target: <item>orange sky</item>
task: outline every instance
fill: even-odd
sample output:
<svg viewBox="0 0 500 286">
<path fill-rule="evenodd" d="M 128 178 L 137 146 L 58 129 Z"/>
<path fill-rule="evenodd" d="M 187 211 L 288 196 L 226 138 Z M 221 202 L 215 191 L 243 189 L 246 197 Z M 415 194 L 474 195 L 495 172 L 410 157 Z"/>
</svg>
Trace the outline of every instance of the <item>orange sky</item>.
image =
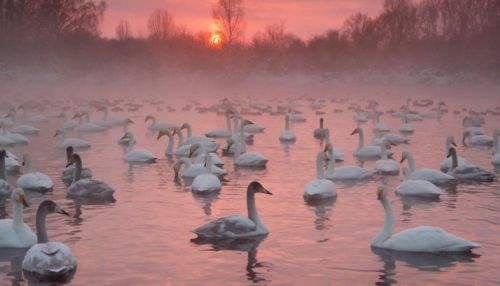
<svg viewBox="0 0 500 286">
<path fill-rule="evenodd" d="M 383 0 L 244 0 L 246 25 L 245 34 L 247 39 L 267 25 L 284 21 L 288 32 L 293 32 L 306 40 L 313 35 L 321 33 L 331 28 L 339 28 L 348 16 L 357 12 L 363 12 L 373 16 L 380 12 Z M 116 25 L 120 19 L 128 20 L 131 24 L 134 35 L 147 35 L 146 25 L 148 16 L 155 8 L 167 9 L 173 16 L 176 23 L 186 26 L 190 31 L 209 30 L 211 25 L 210 11 L 211 3 L 215 0 L 106 0 L 107 8 L 104 21 L 101 26 L 102 36 L 107 37 L 114 37 Z"/>
</svg>

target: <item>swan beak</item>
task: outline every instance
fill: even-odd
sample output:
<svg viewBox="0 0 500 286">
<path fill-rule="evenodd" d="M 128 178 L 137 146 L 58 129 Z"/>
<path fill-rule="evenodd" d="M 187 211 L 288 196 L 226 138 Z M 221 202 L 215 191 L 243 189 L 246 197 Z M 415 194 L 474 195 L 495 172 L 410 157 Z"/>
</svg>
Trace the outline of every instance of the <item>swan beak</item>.
<svg viewBox="0 0 500 286">
<path fill-rule="evenodd" d="M 351 136 L 357 133 L 357 129 L 353 130 L 355 131 L 352 131 L 351 135 L 350 133 Z"/>
<path fill-rule="evenodd" d="M 60 131 L 56 131 L 53 137 L 57 137 L 57 135 L 61 134 L 58 132 Z"/>
<path fill-rule="evenodd" d="M 467 134 L 464 134 L 462 141 L 464 146 L 468 146 L 467 145 L 465 141 L 466 137 L 467 139 Z"/>
<path fill-rule="evenodd" d="M 61 214 L 68 216 L 70 216 L 69 213 L 68 213 L 63 209 L 58 206 L 56 206 L 55 212 Z"/>
<path fill-rule="evenodd" d="M 400 161 L 400 163 L 403 163 L 405 161 L 405 157 L 402 157 Z"/>
<path fill-rule="evenodd" d="M 162 136 L 166 135 L 166 133 L 161 131 L 158 133 L 157 140 L 159 140 Z"/>
<path fill-rule="evenodd" d="M 377 190 L 377 200 L 382 200 L 384 194 L 384 190 L 383 187 L 379 187 Z"/>
<path fill-rule="evenodd" d="M 74 119 L 80 116 L 81 115 L 77 113 L 71 118 Z"/>
<path fill-rule="evenodd" d="M 20 195 L 19 197 L 19 201 L 23 204 L 24 207 L 29 207 L 29 203 L 27 202 L 25 197 L 24 195 Z"/>
<path fill-rule="evenodd" d="M 270 195 L 273 195 L 271 192 L 264 188 L 262 188 L 261 191 L 262 193 Z"/>
</svg>

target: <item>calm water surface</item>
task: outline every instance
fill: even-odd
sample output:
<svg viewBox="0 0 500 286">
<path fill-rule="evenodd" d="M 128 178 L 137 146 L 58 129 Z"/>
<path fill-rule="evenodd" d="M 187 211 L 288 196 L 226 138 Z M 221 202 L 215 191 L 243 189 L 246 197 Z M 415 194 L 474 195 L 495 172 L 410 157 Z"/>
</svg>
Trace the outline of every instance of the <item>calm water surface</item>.
<svg viewBox="0 0 500 286">
<path fill-rule="evenodd" d="M 78 269 L 71 285 L 167 285 L 171 284 L 236 285 L 252 284 L 339 285 L 477 285 L 500 284 L 500 244 L 500 183 L 464 184 L 446 189 L 446 194 L 434 201 L 399 198 L 393 191 L 400 181 L 398 176 L 388 177 L 389 194 L 396 218 L 396 231 L 420 225 L 434 225 L 483 245 L 471 255 L 427 255 L 375 251 L 370 248 L 371 238 L 378 233 L 384 222 L 383 208 L 376 199 L 376 188 L 381 182 L 381 177 L 353 185 L 337 184 L 338 198 L 334 201 L 310 206 L 301 199 L 305 184 L 315 178 L 315 156 L 323 144 L 311 136 L 319 118 L 304 99 L 299 108 L 307 115 L 308 121 L 291 125 L 298 138 L 295 144 L 284 145 L 277 139 L 284 124 L 282 116 L 247 116 L 267 129 L 264 134 L 255 134 L 255 144 L 247 149 L 262 153 L 270 159 L 265 170 L 235 169 L 230 157 L 223 157 L 229 180 L 218 195 L 206 198 L 193 195 L 188 187 L 176 184 L 173 179 L 173 160 L 164 157 L 165 137 L 158 142 L 155 135 L 146 130 L 143 119 L 146 114 L 155 114 L 159 119 L 180 123 L 188 120 L 197 134 L 225 126 L 225 118 L 212 113 L 200 114 L 195 111 L 180 111 L 186 101 L 168 102 L 178 110 L 172 113 L 157 110 L 158 106 L 165 108 L 166 103 L 147 103 L 139 111 L 118 113 L 137 122 L 130 127 L 139 141 L 136 147 L 151 150 L 160 158 L 156 164 L 143 166 L 129 165 L 121 159 L 125 151 L 115 142 L 122 134 L 121 128 L 111 129 L 105 133 L 80 135 L 92 143 L 90 150 L 80 152 L 86 166 L 92 169 L 95 179 L 104 180 L 116 190 L 114 203 L 94 205 L 66 199 L 65 188 L 59 177 L 66 163 L 64 153 L 54 147 L 58 139 L 51 137 L 60 121 L 55 119 L 47 124 L 38 124 L 42 131 L 40 136 L 31 136 L 31 145 L 10 149 L 19 156 L 28 151 L 33 155 L 33 168 L 49 175 L 56 185 L 53 193 L 43 195 L 28 193 L 33 206 L 25 210 L 25 221 L 34 229 L 36 207 L 41 200 L 48 198 L 55 200 L 73 215 L 69 218 L 53 215 L 48 217 L 49 239 L 66 243 L 78 258 Z M 246 214 L 246 185 L 253 180 L 260 180 L 275 196 L 256 195 L 259 214 L 271 233 L 263 241 L 223 247 L 193 244 L 190 240 L 196 236 L 190 230 L 217 217 L 235 213 Z M 480 101 L 444 94 L 436 100 L 445 100 L 450 111 L 441 120 L 431 119 L 414 123 L 416 131 L 409 144 L 393 148 L 398 161 L 402 150 L 412 150 L 418 166 L 438 168 L 445 155 L 444 141 L 447 134 L 452 134 L 460 142 L 462 115 L 454 115 L 452 111 L 471 106 L 479 110 L 499 105 L 496 97 Z M 350 102 L 366 103 L 361 98 L 370 96 L 368 91 L 344 104 L 327 102 L 325 124 L 332 129 L 333 144 L 343 150 L 346 160 L 343 165 L 358 164 L 351 155 L 357 145 L 357 137 L 349 135 L 354 128 L 353 112 L 346 109 Z M 0 251 L 0 285 L 27 285 L 20 270 L 23 252 Z M 492 170 L 490 149 L 458 147 L 460 155 L 487 169 Z M 379 92 L 380 110 L 384 111 L 399 107 L 406 99 L 404 94 L 384 94 Z M 484 129 L 489 133 L 500 126 L 500 118 L 489 115 Z M 396 132 L 401 120 L 385 114 L 381 119 Z M 11 216 L 11 204 L 9 199 L 0 204 L 1 217 Z M 372 138 L 373 121 L 362 125 L 370 143 Z M 365 162 L 364 167 L 373 169 L 373 162 Z M 344 109 L 343 113 L 333 113 L 333 108 Z M 421 98 L 436 95 L 422 93 Z M 10 182 L 14 185 L 17 178 L 11 177 Z"/>
</svg>

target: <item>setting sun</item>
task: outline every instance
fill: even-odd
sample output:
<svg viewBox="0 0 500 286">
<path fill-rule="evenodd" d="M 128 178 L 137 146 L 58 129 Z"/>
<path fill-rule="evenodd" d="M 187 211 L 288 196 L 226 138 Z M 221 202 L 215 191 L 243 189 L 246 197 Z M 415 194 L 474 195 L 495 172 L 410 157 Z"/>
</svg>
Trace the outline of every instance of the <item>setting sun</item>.
<svg viewBox="0 0 500 286">
<path fill-rule="evenodd" d="M 210 43 L 210 45 L 216 47 L 220 47 L 222 43 L 222 38 L 220 33 L 216 32 L 212 32 L 209 39 Z"/>
</svg>

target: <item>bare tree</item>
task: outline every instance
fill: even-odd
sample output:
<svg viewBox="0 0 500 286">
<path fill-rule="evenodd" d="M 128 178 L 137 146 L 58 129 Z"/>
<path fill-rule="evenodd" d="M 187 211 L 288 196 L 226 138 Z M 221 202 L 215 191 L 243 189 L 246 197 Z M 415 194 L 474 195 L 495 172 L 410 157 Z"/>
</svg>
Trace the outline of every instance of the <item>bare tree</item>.
<svg viewBox="0 0 500 286">
<path fill-rule="evenodd" d="M 123 40 L 127 40 L 131 38 L 132 36 L 131 34 L 129 22 L 125 20 L 120 20 L 115 30 L 117 39 L 122 41 Z"/>
<path fill-rule="evenodd" d="M 347 19 L 344 24 L 344 32 L 343 36 L 354 44 L 355 47 L 366 49 L 376 49 L 378 44 L 379 39 L 376 25 L 375 21 L 365 14 L 360 13 L 356 13 Z"/>
<path fill-rule="evenodd" d="M 176 33 L 177 28 L 172 17 L 168 11 L 164 10 L 156 9 L 150 16 L 148 20 L 149 37 L 156 40 L 165 40 L 173 37 Z"/>
<path fill-rule="evenodd" d="M 239 41 L 243 35 L 244 25 L 244 21 L 243 0 L 218 0 L 212 7 L 212 16 L 215 21 L 220 33 L 221 33 L 223 43 L 229 45 L 229 46 Z"/>
</svg>

